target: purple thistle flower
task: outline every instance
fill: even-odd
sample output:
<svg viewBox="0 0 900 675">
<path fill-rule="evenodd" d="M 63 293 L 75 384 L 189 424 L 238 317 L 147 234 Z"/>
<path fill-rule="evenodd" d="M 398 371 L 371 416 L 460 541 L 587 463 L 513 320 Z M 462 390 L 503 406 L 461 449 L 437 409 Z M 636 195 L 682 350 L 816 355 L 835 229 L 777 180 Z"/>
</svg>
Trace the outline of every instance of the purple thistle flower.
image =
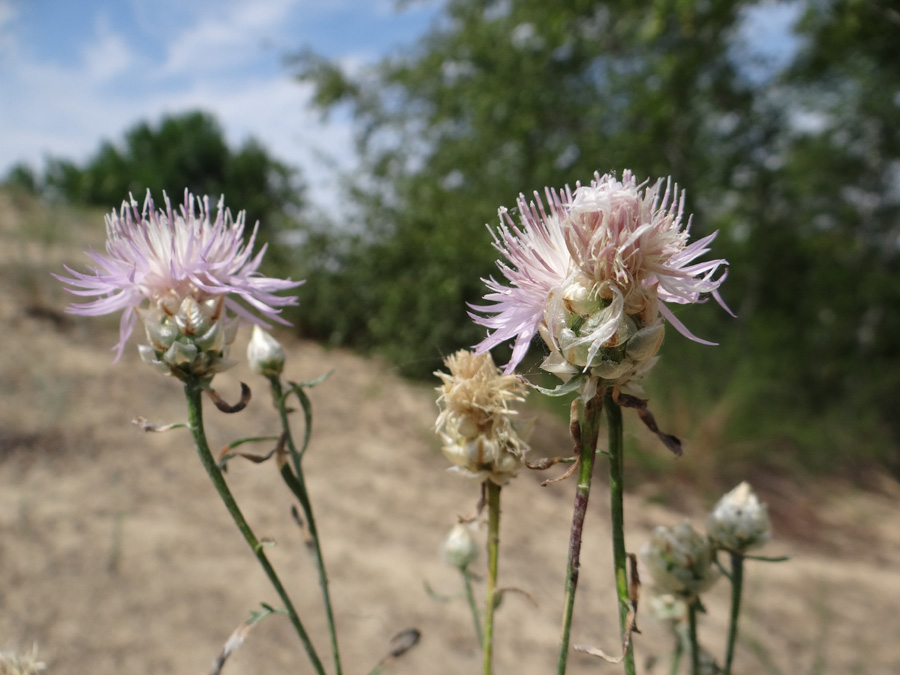
<svg viewBox="0 0 900 675">
<path fill-rule="evenodd" d="M 267 246 L 252 255 L 258 224 L 254 228 L 246 245 L 243 240 L 245 214 L 242 210 L 234 220 L 221 197 L 213 221 L 208 197 L 197 199 L 186 190 L 184 204 L 176 212 L 165 194 L 165 209 L 157 211 L 149 191 L 141 210 L 133 197 L 123 204 L 118 214 L 114 211 L 106 217 L 106 256 L 92 249 L 87 254 L 95 265 L 88 274 L 65 267 L 70 277 L 53 274 L 55 278 L 70 286 L 67 290 L 76 295 L 96 298 L 88 302 L 72 303 L 65 311 L 76 315 L 97 316 L 122 311 L 119 341 L 115 347 L 117 362 L 138 318 L 138 311 L 145 300 L 170 316 L 176 315 L 185 299 L 191 298 L 198 303 L 214 304 L 223 299 L 224 307 L 245 320 L 266 328 L 271 326 L 265 319 L 288 325 L 279 315 L 282 307 L 297 305 L 295 296 L 278 297 L 277 292 L 297 287 L 305 282 L 268 278 L 257 272 Z M 266 318 L 256 317 L 252 310 Z"/>
<path fill-rule="evenodd" d="M 660 314 L 689 339 L 706 344 L 712 344 L 693 335 L 672 313 L 665 303 L 688 304 L 702 302 L 709 293 L 730 313 L 717 291 L 727 274 L 713 275 L 728 262 L 723 259 L 697 263 L 692 262 L 707 252 L 715 233 L 688 245 L 690 223 L 683 228 L 684 195 L 669 180 L 638 184 L 630 171 L 624 171 L 621 182 L 613 175 L 595 176 L 591 184 L 557 192 L 547 188 L 548 211 L 537 194 L 530 205 L 522 194 L 517 201 L 521 225 L 516 225 L 505 208 L 500 210 L 501 224 L 494 236 L 494 245 L 506 260 L 496 262 L 508 285 L 486 278 L 488 305 L 472 306 L 471 317 L 489 330 L 487 337 L 475 347 L 479 354 L 515 337 L 512 358 L 504 369 L 508 374 L 521 362 L 534 335 L 540 333 L 554 353 L 553 372 L 559 372 L 561 360 L 579 366 L 571 372 L 594 368 L 598 373 L 626 372 L 624 361 L 600 363 L 603 349 L 621 347 L 636 334 L 641 335 L 641 362 L 651 358 L 662 339 L 654 327 Z"/>
</svg>

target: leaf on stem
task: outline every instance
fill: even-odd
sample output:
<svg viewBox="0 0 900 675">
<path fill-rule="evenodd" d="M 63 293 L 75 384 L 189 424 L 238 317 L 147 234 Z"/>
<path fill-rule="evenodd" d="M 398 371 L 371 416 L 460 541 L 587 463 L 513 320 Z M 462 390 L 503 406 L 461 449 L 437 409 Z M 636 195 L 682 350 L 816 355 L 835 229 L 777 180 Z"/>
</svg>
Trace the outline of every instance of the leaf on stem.
<svg viewBox="0 0 900 675">
<path fill-rule="evenodd" d="M 237 441 L 222 449 L 219 456 L 218 464 L 219 470 L 226 471 L 227 467 L 227 462 L 231 459 L 238 456 L 257 464 L 263 463 L 276 454 L 280 459 L 285 453 L 284 446 L 286 437 L 283 433 L 280 437 L 261 437 Z M 260 455 L 242 452 L 229 452 L 233 449 L 247 442 L 258 441 L 264 440 L 278 440 L 277 445 L 270 451 L 264 455 Z"/>
<path fill-rule="evenodd" d="M 222 412 L 227 413 L 236 413 L 242 411 L 247 405 L 251 399 L 251 391 L 248 385 L 241 381 L 241 397 L 238 403 L 231 405 L 226 402 L 211 388 L 206 388 L 205 391 L 218 409 Z"/>
<path fill-rule="evenodd" d="M 658 426 L 653 415 L 647 408 L 648 401 L 637 397 L 622 393 L 615 389 L 613 393 L 613 400 L 619 405 L 623 407 L 632 408 L 636 410 L 641 420 L 660 440 L 672 453 L 679 457 L 683 454 L 681 441 L 675 436 L 661 431 Z"/>
<path fill-rule="evenodd" d="M 301 530 L 304 544 L 310 551 L 315 551 L 315 543 L 307 526 L 295 505 L 291 505 L 291 514 L 295 522 Z"/>
<path fill-rule="evenodd" d="M 132 424 L 133 424 L 145 432 L 164 432 L 175 429 L 182 428 L 187 428 L 188 425 L 184 423 L 175 423 L 164 425 L 160 425 L 150 422 L 148 419 L 141 416 L 138 416 L 132 419 Z"/>
<path fill-rule="evenodd" d="M 637 557 L 633 554 L 628 554 L 630 569 L 631 582 L 629 586 L 629 607 L 625 622 L 626 629 L 622 644 L 622 655 L 614 658 L 598 648 L 582 645 L 575 645 L 574 650 L 600 658 L 610 663 L 617 664 L 622 662 L 627 654 L 631 644 L 633 633 L 641 634 L 636 622 L 641 584 L 637 566 Z"/>
<path fill-rule="evenodd" d="M 419 641 L 421 637 L 421 632 L 415 628 L 411 628 L 394 635 L 391 639 L 390 650 L 378 663 L 370 672 L 369 675 L 376 675 L 382 672 L 385 666 L 392 662 L 414 647 Z"/>
<path fill-rule="evenodd" d="M 226 661 L 242 644 L 251 631 L 264 619 L 275 612 L 271 607 L 264 605 L 264 611 L 252 611 L 250 619 L 243 623 L 235 629 L 229 637 L 220 653 L 214 661 L 208 675 L 220 675 L 221 671 L 224 666 Z"/>
</svg>

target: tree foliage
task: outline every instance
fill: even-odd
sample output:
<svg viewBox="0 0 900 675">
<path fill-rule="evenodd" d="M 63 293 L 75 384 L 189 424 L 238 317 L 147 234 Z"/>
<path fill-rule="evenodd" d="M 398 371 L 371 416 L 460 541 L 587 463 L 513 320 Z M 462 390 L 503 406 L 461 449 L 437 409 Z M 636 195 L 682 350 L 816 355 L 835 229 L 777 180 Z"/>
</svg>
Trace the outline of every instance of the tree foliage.
<svg viewBox="0 0 900 675">
<path fill-rule="evenodd" d="M 20 165 L 7 177 L 8 181 L 39 191 L 51 198 L 61 199 L 72 203 L 114 208 L 131 194 L 140 202 L 149 188 L 159 204 L 164 190 L 176 204 L 180 202 L 186 188 L 196 195 L 209 195 L 213 202 L 220 195 L 226 195 L 226 205 L 235 210 L 246 210 L 249 223 L 260 221 L 264 238 L 271 238 L 279 231 L 290 226 L 303 202 L 302 189 L 295 170 L 276 160 L 255 140 L 247 140 L 236 152 L 227 145 L 221 128 L 213 116 L 203 112 L 196 111 L 164 117 L 156 125 L 143 121 L 128 129 L 120 143 L 104 142 L 96 153 L 82 166 L 66 159 L 50 158 L 42 180 L 38 180 L 30 168 Z"/>
<path fill-rule="evenodd" d="M 715 250 L 732 260 L 732 274 L 722 291 L 739 315 L 737 322 L 709 307 L 690 314 L 691 327 L 723 345 L 712 350 L 672 339 L 665 348 L 670 395 L 695 386 L 736 398 L 735 428 L 741 437 L 766 438 L 803 455 L 808 464 L 853 456 L 835 445 L 850 437 L 860 452 L 900 465 L 900 425 L 892 411 L 900 378 L 898 240 L 900 113 L 895 48 L 899 14 L 885 1 L 815 0 L 801 6 L 805 11 L 795 29 L 801 45 L 788 69 L 756 77 L 737 51 L 740 24 L 755 3 L 743 1 L 661 0 L 637 4 L 620 1 L 448 0 L 440 20 L 411 48 L 355 75 L 307 51 L 294 62 L 300 78 L 315 84 L 316 102 L 324 112 L 346 106 L 355 114 L 361 169 L 347 190 L 361 213 L 361 228 L 319 233 L 311 239 L 306 271 L 317 291 L 304 313 L 308 328 L 336 342 L 381 350 L 406 373 L 424 375 L 437 366 L 441 355 L 479 340 L 481 333 L 466 316 L 466 303 L 479 301 L 495 255 L 484 222 L 495 223 L 497 206 L 512 205 L 517 194 L 589 179 L 593 172 L 627 169 L 652 180 L 670 174 L 687 192 L 695 236 L 721 229 Z M 831 433 L 852 422 L 855 433 Z"/>
<path fill-rule="evenodd" d="M 748 92 L 727 55 L 727 39 L 736 22 L 737 3 L 654 2 L 649 8 L 622 2 L 493 2 L 455 0 L 446 4 L 446 16 L 407 54 L 391 58 L 354 77 L 308 52 L 297 57 L 300 77 L 316 84 L 317 102 L 325 110 L 348 103 L 358 120 L 358 146 L 366 177 L 352 192 L 362 210 L 363 230 L 352 242 L 341 241 L 335 249 L 339 271 L 311 267 L 319 286 L 347 286 L 340 325 L 332 328 L 328 307 L 316 308 L 306 317 L 324 334 L 387 353 L 407 374 L 430 374 L 447 351 L 476 342 L 480 333 L 466 317 L 466 303 L 477 302 L 484 289 L 479 278 L 492 273 L 494 255 L 484 223 L 495 223 L 498 206 L 513 204 L 517 194 L 589 179 L 594 171 L 630 167 L 640 176 L 676 175 L 689 194 L 702 193 L 709 174 L 720 172 L 723 157 L 706 152 L 712 144 L 727 154 L 739 151 L 735 130 L 718 121 L 747 105 Z"/>
</svg>

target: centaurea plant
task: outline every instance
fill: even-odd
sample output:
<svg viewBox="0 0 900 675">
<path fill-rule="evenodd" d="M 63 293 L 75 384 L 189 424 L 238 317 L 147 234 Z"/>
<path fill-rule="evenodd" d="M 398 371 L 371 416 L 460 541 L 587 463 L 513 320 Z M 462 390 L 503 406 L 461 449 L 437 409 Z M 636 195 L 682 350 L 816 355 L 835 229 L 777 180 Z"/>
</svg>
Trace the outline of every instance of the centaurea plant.
<svg viewBox="0 0 900 675">
<path fill-rule="evenodd" d="M 280 315 L 282 308 L 298 304 L 296 297 L 277 295 L 304 282 L 267 278 L 259 270 L 266 246 L 253 253 L 257 229 L 244 242 L 245 216 L 242 211 L 235 220 L 220 199 L 214 217 L 207 198 L 197 199 L 186 191 L 183 204 L 176 210 L 166 196 L 164 209 L 157 210 L 149 193 L 141 209 L 134 198 L 106 217 L 107 240 L 105 254 L 92 250 L 87 254 L 95 266 L 85 273 L 65 267 L 70 276 L 55 275 L 73 294 L 94 299 L 70 305 L 66 311 L 83 316 L 98 316 L 121 311 L 119 342 L 115 348 L 117 362 L 139 317 L 147 340 L 138 347 L 143 360 L 162 372 L 182 381 L 188 406 L 188 425 L 201 461 L 228 510 L 278 594 L 317 674 L 324 675 L 325 669 L 281 581 L 264 552 L 263 543 L 256 537 L 240 510 L 209 447 L 203 422 L 202 395 L 205 390 L 221 410 L 235 413 L 249 401 L 249 388 L 243 385 L 242 401 L 236 406 L 227 406 L 210 387 L 214 374 L 235 365 L 227 356 L 240 320 L 268 328 L 271 321 L 288 324 Z M 285 395 L 281 390 L 280 373 L 284 358 L 272 344 L 259 336 L 251 344 L 251 365 L 270 379 L 284 427 L 277 448 L 282 475 L 302 504 L 310 532 L 331 630 L 336 672 L 341 670 L 324 566 L 299 462 L 302 451 L 296 448 L 286 420 Z M 293 385 L 287 394 L 297 394 L 306 414 L 308 440 L 310 413 L 302 385 Z M 293 463 L 293 471 L 284 458 L 289 455 Z"/>
<path fill-rule="evenodd" d="M 537 192 L 530 203 L 522 194 L 517 201 L 518 224 L 507 209 L 500 208 L 501 225 L 491 234 L 501 258 L 497 264 L 506 284 L 487 278 L 486 304 L 472 306 L 471 318 L 490 331 L 475 349 L 478 354 L 513 339 L 512 357 L 503 371 L 510 375 L 522 361 L 534 337 L 540 335 L 549 352 L 541 367 L 564 381 L 551 395 L 578 392 L 583 410 L 578 417 L 579 469 L 566 578 L 566 596 L 557 673 L 565 673 L 577 578 L 581 536 L 589 496 L 597 437 L 603 406 L 607 411 L 609 435 L 608 451 L 614 566 L 626 673 L 634 673 L 634 660 L 630 645 L 629 598 L 624 537 L 622 430 L 620 405 L 638 408 L 641 417 L 678 453 L 677 440 L 657 431 L 641 395 L 640 379 L 653 367 L 664 333 L 664 320 L 693 341 L 712 344 L 693 335 L 674 314 L 669 305 L 692 304 L 711 296 L 727 310 L 718 290 L 725 277 L 723 259 L 696 262 L 708 252 L 715 233 L 689 244 L 690 223 L 684 224 L 684 196 L 670 180 L 639 184 L 628 170 L 621 176 L 596 174 L 590 185 L 545 191 L 546 206 Z"/>
<path fill-rule="evenodd" d="M 436 429 L 442 440 L 443 453 L 455 464 L 450 470 L 482 486 L 482 499 L 488 506 L 488 575 L 485 605 L 485 618 L 482 638 L 484 675 L 490 675 L 492 668 L 494 625 L 494 611 L 499 600 L 496 594 L 498 577 L 500 504 L 501 488 L 523 467 L 523 455 L 527 449 L 514 422 L 517 412 L 510 407 L 511 402 L 524 400 L 524 386 L 515 375 L 500 373 L 489 353 L 475 354 L 461 350 L 444 360 L 449 373 L 439 371 L 435 373 L 442 381 L 438 403 L 441 410 L 436 422 Z"/>
</svg>

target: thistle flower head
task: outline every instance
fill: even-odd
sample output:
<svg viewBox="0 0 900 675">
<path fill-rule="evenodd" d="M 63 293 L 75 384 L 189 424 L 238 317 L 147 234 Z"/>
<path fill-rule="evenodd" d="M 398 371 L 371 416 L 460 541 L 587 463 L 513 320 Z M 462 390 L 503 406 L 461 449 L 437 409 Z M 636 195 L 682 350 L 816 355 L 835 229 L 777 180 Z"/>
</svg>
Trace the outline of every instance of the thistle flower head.
<svg viewBox="0 0 900 675">
<path fill-rule="evenodd" d="M 444 383 L 436 389 L 440 392 L 437 404 L 441 410 L 436 422 L 436 430 L 443 441 L 443 452 L 454 464 L 453 470 L 480 482 L 488 480 L 500 485 L 516 474 L 522 463 L 521 457 L 526 448 L 513 423 L 516 412 L 509 407 L 510 402 L 524 400 L 524 388 L 515 375 L 503 375 L 496 367 L 489 353 L 475 354 L 461 350 L 444 360 L 450 374 L 440 371 L 435 373 Z"/>
<path fill-rule="evenodd" d="M 713 549 L 708 538 L 695 531 L 689 522 L 684 522 L 673 528 L 669 528 L 661 526 L 656 528 L 650 541 L 646 542 L 642 548 L 640 554 L 661 593 L 669 593 L 689 601 L 710 587 L 718 578 L 718 572 L 714 566 Z"/>
<path fill-rule="evenodd" d="M 501 227 L 494 235 L 494 245 L 506 260 L 496 263 L 509 285 L 488 278 L 485 299 L 492 304 L 473 306 L 472 319 L 489 329 L 488 336 L 475 347 L 480 353 L 514 337 L 513 355 L 504 372 L 511 373 L 521 361 L 533 336 L 539 332 L 552 353 L 544 368 L 566 377 L 579 371 L 620 384 L 647 370 L 663 338 L 660 314 L 689 339 L 710 344 L 694 336 L 671 312 L 665 303 L 687 304 L 701 302 L 705 294 L 712 294 L 724 308 L 717 290 L 726 275 L 713 276 L 727 262 L 722 259 L 693 264 L 694 260 L 706 253 L 715 233 L 689 245 L 689 227 L 683 224 L 684 195 L 669 181 L 659 181 L 649 188 L 625 171 L 620 182 L 614 175 L 596 175 L 590 185 L 558 192 L 546 189 L 547 210 L 538 194 L 530 205 L 521 194 L 517 203 L 521 223 L 517 226 L 505 209 L 501 209 Z"/>
<path fill-rule="evenodd" d="M 245 215 L 242 211 L 235 220 L 220 199 L 213 219 L 208 197 L 197 199 L 186 190 L 184 204 L 176 211 L 165 195 L 165 209 L 157 210 L 149 192 L 141 209 L 134 198 L 106 217 L 107 242 L 105 255 L 93 250 L 87 253 L 94 265 L 89 273 L 81 273 L 66 267 L 69 277 L 53 275 L 68 285 L 70 293 L 95 299 L 68 306 L 67 312 L 87 316 L 98 316 L 122 311 L 119 341 L 115 348 L 117 362 L 133 329 L 141 309 L 151 345 L 165 349 L 155 349 L 160 359 L 179 339 L 173 336 L 187 323 L 190 329 L 177 335 L 196 335 L 192 322 L 203 323 L 205 328 L 226 320 L 228 311 L 249 322 L 270 328 L 266 319 L 287 324 L 279 315 L 282 307 L 296 304 L 296 297 L 279 297 L 277 292 L 297 287 L 303 282 L 268 278 L 258 272 L 266 246 L 252 254 L 257 230 L 244 243 Z"/>
<path fill-rule="evenodd" d="M 767 542 L 771 535 L 771 528 L 766 505 L 761 503 L 746 480 L 724 495 L 707 518 L 707 531 L 713 540 L 727 549 L 742 552 L 761 546 Z"/>
</svg>

